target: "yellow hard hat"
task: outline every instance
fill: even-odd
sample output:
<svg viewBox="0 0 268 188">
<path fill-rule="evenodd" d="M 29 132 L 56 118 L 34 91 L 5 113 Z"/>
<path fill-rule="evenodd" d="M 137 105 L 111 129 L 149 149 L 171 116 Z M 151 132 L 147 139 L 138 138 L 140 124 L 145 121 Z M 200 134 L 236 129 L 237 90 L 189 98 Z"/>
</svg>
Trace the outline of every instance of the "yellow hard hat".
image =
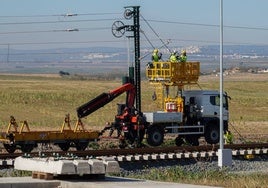
<svg viewBox="0 0 268 188">
<path fill-rule="evenodd" d="M 153 53 L 154 51 L 154 53 L 158 53 L 158 49 L 154 49 Z"/>
<path fill-rule="evenodd" d="M 186 50 L 182 50 L 181 52 L 182 54 L 186 54 Z"/>
</svg>

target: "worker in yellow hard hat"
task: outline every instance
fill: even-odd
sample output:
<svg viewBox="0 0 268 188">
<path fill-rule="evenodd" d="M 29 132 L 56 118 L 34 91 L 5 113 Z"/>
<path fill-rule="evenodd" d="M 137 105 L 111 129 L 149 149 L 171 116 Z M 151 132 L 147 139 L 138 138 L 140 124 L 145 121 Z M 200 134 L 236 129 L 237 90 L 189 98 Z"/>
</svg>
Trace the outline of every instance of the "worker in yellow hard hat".
<svg viewBox="0 0 268 188">
<path fill-rule="evenodd" d="M 174 52 L 172 52 L 169 58 L 169 61 L 172 62 L 178 62 L 177 53 L 175 50 Z"/>
<path fill-rule="evenodd" d="M 230 131 L 226 131 L 226 133 L 224 135 L 225 144 L 233 144 L 233 135 Z"/>
<path fill-rule="evenodd" d="M 186 62 L 187 60 L 186 50 L 182 50 L 181 54 L 179 58 L 179 61 L 182 62 Z"/>
<path fill-rule="evenodd" d="M 159 53 L 158 49 L 154 49 L 153 52 L 152 57 L 152 61 L 157 62 L 162 58 L 162 54 L 160 53 Z"/>
</svg>

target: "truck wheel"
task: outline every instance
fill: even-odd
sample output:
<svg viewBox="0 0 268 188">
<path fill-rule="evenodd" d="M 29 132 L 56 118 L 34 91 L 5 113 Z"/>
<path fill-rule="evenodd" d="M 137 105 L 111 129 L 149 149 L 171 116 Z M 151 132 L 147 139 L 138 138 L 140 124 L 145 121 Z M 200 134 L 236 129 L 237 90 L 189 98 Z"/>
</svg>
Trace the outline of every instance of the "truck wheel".
<svg viewBox="0 0 268 188">
<path fill-rule="evenodd" d="M 29 153 L 34 149 L 35 145 L 33 144 L 22 144 L 21 147 L 21 151 L 24 153 Z"/>
<path fill-rule="evenodd" d="M 87 146 L 89 145 L 89 141 L 77 141 L 76 140 L 75 145 L 77 151 L 82 151 L 86 150 Z"/>
<path fill-rule="evenodd" d="M 147 131 L 147 143 L 152 146 L 158 146 L 162 144 L 164 139 L 164 131 L 159 129 L 158 127 L 150 127 Z"/>
<path fill-rule="evenodd" d="M 176 147 L 177 146 L 181 146 L 184 142 L 183 138 L 179 136 L 177 136 L 175 140 Z"/>
<path fill-rule="evenodd" d="M 119 142 L 119 148 L 121 149 L 125 149 L 127 145 L 125 141 L 126 140 L 120 139 Z"/>
<path fill-rule="evenodd" d="M 4 144 L 3 143 L 4 147 L 8 153 L 14 153 L 16 149 L 16 145 L 10 144 Z"/>
<path fill-rule="evenodd" d="M 68 151 L 70 147 L 70 142 L 64 142 L 62 143 L 58 143 L 58 145 L 62 151 Z"/>
<path fill-rule="evenodd" d="M 207 143 L 212 144 L 217 144 L 219 141 L 220 134 L 219 133 L 219 128 L 216 126 L 209 125 L 211 126 L 207 127 L 205 134 L 205 139 Z"/>
<path fill-rule="evenodd" d="M 187 137 L 186 135 L 186 140 L 190 145 L 195 146 L 199 146 L 199 139 L 198 141 L 199 137 L 195 135 L 188 135 Z"/>
</svg>

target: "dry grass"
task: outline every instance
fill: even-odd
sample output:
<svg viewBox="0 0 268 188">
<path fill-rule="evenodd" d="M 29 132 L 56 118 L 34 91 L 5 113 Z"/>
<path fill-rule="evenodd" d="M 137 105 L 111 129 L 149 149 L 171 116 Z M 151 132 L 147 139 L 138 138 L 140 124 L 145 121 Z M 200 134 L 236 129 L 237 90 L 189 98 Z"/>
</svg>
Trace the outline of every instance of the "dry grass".
<svg viewBox="0 0 268 188">
<path fill-rule="evenodd" d="M 73 123 L 76 121 L 76 108 L 100 94 L 107 91 L 112 90 L 121 85 L 121 81 L 110 81 L 76 80 L 61 78 L 56 76 L 28 75 L 0 75 L 0 130 L 5 130 L 9 120 L 9 115 L 14 115 L 17 121 L 26 120 L 29 122 L 31 128 L 40 130 L 59 129 L 64 119 L 66 113 L 70 113 Z M 231 129 L 234 133 L 237 140 L 239 139 L 239 135 L 234 131 L 237 130 L 244 136 L 248 136 L 247 139 L 251 139 L 252 135 L 267 142 L 268 128 L 268 86 L 268 74 L 237 74 L 225 77 L 224 88 L 232 98 L 230 102 L 230 115 Z M 262 187 L 268 183 L 266 174 L 247 175 L 243 176 L 229 175 L 218 173 L 199 173 L 187 175 L 182 172 L 182 177 L 175 180 L 185 179 L 180 182 L 195 184 L 214 185 L 228 187 Z M 101 129 L 104 125 L 106 121 L 113 121 L 115 115 L 117 110 L 117 103 L 124 103 L 125 96 L 123 95 L 83 120 L 87 127 L 93 129 Z M 154 88 L 145 81 L 142 81 L 142 110 L 147 111 L 156 110 L 156 105 L 152 102 L 151 98 Z M 200 86 L 204 89 L 219 89 L 219 84 L 218 78 L 214 76 L 202 76 L 200 79 Z M 179 173 L 176 170 L 174 175 L 163 176 L 167 178 L 177 177 Z M 158 180 L 175 181 L 171 179 L 156 179 Z M 159 176 L 159 171 L 153 174 Z M 192 85 L 191 88 L 197 88 Z"/>
<path fill-rule="evenodd" d="M 75 123 L 76 117 L 76 108 L 100 94 L 107 91 L 112 90 L 121 85 L 121 81 L 73 80 L 59 77 L 55 75 L 0 75 L 0 109 L 1 113 L 0 118 L 0 129 L 5 129 L 10 115 L 14 115 L 17 121 L 27 120 L 32 128 L 45 129 L 59 129 L 64 119 L 66 113 L 70 113 L 73 123 Z M 268 112 L 268 74 L 253 74 L 248 73 L 244 74 L 238 74 L 230 75 L 224 78 L 224 88 L 232 98 L 230 102 L 230 121 L 234 128 L 245 134 L 254 133 L 268 134 L 267 126 L 268 118 L 267 116 Z M 122 95 L 101 109 L 87 117 L 83 122 L 91 128 L 96 128 L 101 129 L 104 125 L 106 121 L 113 121 L 115 115 L 117 110 L 117 103 L 124 103 L 125 97 L 126 96 Z M 157 110 L 156 104 L 150 99 L 155 88 L 146 81 L 142 81 L 142 111 L 148 111 Z M 218 77 L 214 76 L 200 76 L 200 86 L 204 89 L 219 89 L 219 84 Z M 195 85 L 190 88 L 197 88 Z"/>
<path fill-rule="evenodd" d="M 212 171 L 207 171 L 189 172 L 181 169 L 180 166 L 175 166 L 170 168 L 165 169 L 161 169 L 156 168 L 148 170 L 143 173 L 132 174 L 130 173 L 130 177 L 157 181 L 176 182 L 190 184 L 202 185 L 217 186 L 232 188 L 245 187 L 267 187 L 268 180 L 267 178 L 267 174 L 264 173 L 232 174 L 227 171 L 216 170 Z"/>
</svg>

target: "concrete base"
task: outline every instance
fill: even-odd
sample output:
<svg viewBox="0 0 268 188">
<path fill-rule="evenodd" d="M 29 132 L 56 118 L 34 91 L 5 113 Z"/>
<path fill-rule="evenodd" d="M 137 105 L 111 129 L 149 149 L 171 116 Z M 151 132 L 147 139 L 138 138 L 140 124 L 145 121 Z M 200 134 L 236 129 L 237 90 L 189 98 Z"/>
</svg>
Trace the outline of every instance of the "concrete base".
<svg viewBox="0 0 268 188">
<path fill-rule="evenodd" d="M 90 164 L 91 168 L 91 174 L 105 174 L 105 167 L 104 163 L 100 160 L 94 159 L 92 159 L 87 162 Z"/>
<path fill-rule="evenodd" d="M 120 169 L 118 162 L 116 161 L 112 158 L 105 158 L 107 159 L 103 159 L 103 164 L 105 165 L 106 173 L 117 173 L 121 170 Z"/>
<path fill-rule="evenodd" d="M 91 174 L 91 167 L 88 162 L 89 161 L 83 160 L 74 160 L 73 163 L 75 165 L 76 169 L 76 173 L 79 175 L 87 174 Z"/>
<path fill-rule="evenodd" d="M 118 162 L 111 158 L 110 158 L 106 160 L 105 158 L 101 160 L 95 159 L 84 160 L 80 159 L 74 160 L 66 160 L 68 159 L 60 160 L 56 160 L 53 158 L 28 158 L 18 157 L 17 159 L 16 157 L 14 164 L 14 168 L 18 170 L 22 170 L 35 172 L 46 173 L 57 175 L 83 175 L 92 174 L 103 175 L 107 173 L 118 173 L 120 170 Z"/>
<path fill-rule="evenodd" d="M 67 160 L 55 160 L 48 158 L 27 158 L 19 157 L 15 159 L 14 166 L 15 169 L 20 170 L 31 171 L 48 173 L 60 175 L 58 174 L 76 174 L 76 169 L 74 164 L 73 161 Z"/>
<path fill-rule="evenodd" d="M 218 165 L 219 167 L 228 166 L 232 166 L 232 150 L 230 149 L 218 149 Z"/>
</svg>

